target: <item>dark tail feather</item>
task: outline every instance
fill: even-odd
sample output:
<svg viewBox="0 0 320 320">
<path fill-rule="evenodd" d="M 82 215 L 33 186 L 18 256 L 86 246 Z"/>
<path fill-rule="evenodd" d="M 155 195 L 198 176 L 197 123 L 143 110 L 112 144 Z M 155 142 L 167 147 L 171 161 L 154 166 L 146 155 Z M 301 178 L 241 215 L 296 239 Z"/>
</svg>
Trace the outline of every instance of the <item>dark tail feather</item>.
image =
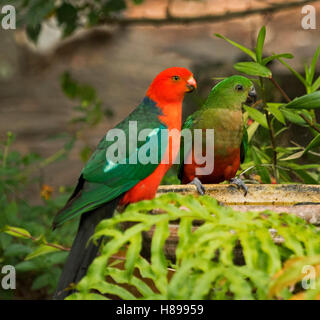
<svg viewBox="0 0 320 320">
<path fill-rule="evenodd" d="M 98 223 L 102 220 L 107 218 L 111 218 L 118 204 L 120 196 L 119 197 L 105 204 L 104 206 L 83 214 L 81 218 L 77 234 L 59 280 L 53 299 L 58 300 L 62 300 L 72 293 L 72 291 L 65 290 L 72 283 L 78 283 L 86 273 L 89 266 L 96 256 L 102 240 L 102 238 L 98 240 L 98 245 L 94 245 L 91 241 L 88 245 L 88 240 L 93 234 Z"/>
</svg>

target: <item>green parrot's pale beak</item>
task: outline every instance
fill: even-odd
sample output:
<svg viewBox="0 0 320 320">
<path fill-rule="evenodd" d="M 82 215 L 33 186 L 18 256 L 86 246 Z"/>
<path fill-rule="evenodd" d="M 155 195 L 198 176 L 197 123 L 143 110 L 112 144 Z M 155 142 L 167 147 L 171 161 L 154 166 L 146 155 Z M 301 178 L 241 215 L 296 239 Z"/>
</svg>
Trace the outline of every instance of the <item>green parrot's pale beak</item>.
<svg viewBox="0 0 320 320">
<path fill-rule="evenodd" d="M 249 91 L 248 96 L 246 102 L 246 104 L 250 105 L 254 104 L 257 100 L 257 95 L 255 87 L 253 86 Z"/>
</svg>

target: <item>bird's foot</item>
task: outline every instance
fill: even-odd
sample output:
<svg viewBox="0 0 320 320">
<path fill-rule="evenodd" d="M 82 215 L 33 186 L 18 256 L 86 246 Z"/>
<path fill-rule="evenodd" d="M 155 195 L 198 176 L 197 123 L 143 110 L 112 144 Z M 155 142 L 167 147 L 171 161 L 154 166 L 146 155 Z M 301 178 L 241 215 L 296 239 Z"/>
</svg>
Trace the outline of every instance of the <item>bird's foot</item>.
<svg viewBox="0 0 320 320">
<path fill-rule="evenodd" d="M 205 189 L 201 182 L 198 178 L 194 178 L 190 183 L 187 184 L 195 185 L 199 194 L 202 195 L 206 194 L 205 193 Z"/>
<path fill-rule="evenodd" d="M 242 189 L 244 192 L 244 196 L 246 196 L 248 192 L 248 188 L 245 184 L 240 178 L 236 177 L 230 180 L 230 183 L 236 185 L 239 190 Z"/>
</svg>

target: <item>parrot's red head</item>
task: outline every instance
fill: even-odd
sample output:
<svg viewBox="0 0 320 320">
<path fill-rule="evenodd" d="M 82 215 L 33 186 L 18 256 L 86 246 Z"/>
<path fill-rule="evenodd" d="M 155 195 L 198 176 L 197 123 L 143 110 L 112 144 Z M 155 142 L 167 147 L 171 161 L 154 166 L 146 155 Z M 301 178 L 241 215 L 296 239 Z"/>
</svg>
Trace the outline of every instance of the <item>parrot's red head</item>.
<svg viewBox="0 0 320 320">
<path fill-rule="evenodd" d="M 194 78 L 192 73 L 188 70 L 184 68 L 177 67 L 173 67 L 165 70 L 160 73 L 153 81 L 148 90 L 146 95 L 155 102 L 159 105 L 166 104 L 182 103 L 185 93 L 193 91 L 197 86 L 196 80 Z"/>
</svg>

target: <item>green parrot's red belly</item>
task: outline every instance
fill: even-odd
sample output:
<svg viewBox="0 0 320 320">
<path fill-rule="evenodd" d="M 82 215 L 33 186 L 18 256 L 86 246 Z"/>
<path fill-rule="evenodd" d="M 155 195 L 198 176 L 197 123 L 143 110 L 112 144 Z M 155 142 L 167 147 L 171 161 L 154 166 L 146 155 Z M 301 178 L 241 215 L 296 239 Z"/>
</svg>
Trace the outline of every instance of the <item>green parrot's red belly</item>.
<svg viewBox="0 0 320 320">
<path fill-rule="evenodd" d="M 205 164 L 201 165 L 197 165 L 193 156 L 192 163 L 188 164 L 184 164 L 184 172 L 182 182 L 185 184 L 191 182 L 196 176 L 203 184 L 213 184 L 223 182 L 223 181 L 232 179 L 236 174 L 240 166 L 240 148 L 233 149 L 229 149 L 226 154 L 220 155 L 215 152 L 214 159 L 214 168 L 212 173 L 208 175 L 196 175 L 196 167 L 204 167 Z"/>
</svg>

